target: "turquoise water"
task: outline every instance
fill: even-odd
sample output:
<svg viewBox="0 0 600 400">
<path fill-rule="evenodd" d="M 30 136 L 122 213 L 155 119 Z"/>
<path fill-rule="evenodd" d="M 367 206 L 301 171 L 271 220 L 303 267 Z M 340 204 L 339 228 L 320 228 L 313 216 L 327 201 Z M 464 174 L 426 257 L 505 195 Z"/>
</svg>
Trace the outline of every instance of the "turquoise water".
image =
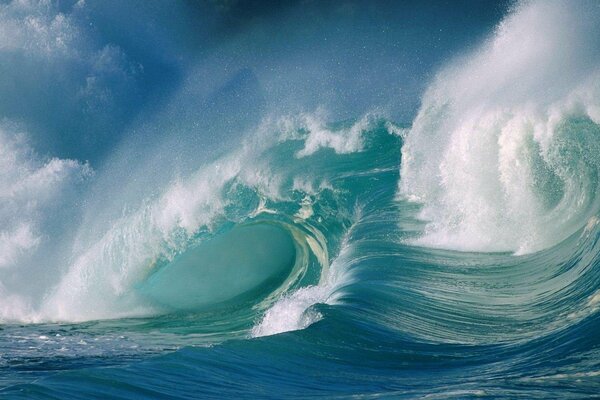
<svg viewBox="0 0 600 400">
<path fill-rule="evenodd" d="M 307 76 L 271 77 L 251 55 L 242 62 L 239 50 L 254 42 L 256 52 L 269 50 L 310 70 L 302 46 L 280 48 L 276 38 L 264 34 L 280 20 L 317 23 L 319 13 L 340 16 L 340 20 L 310 32 L 290 29 L 285 38 L 314 37 L 352 26 L 336 43 L 347 44 L 354 35 L 375 38 L 370 23 L 332 5 L 262 11 L 237 8 L 208 12 L 213 5 L 165 8 L 154 2 L 140 16 L 151 22 L 164 21 L 165 32 L 153 25 L 125 26 L 117 5 L 10 3 L 0 6 L 0 58 L 12 76 L 0 79 L 0 90 L 10 99 L 9 82 L 26 97 L 47 96 L 76 122 L 65 121 L 47 109 L 19 114 L 17 101 L 0 100 L 5 119 L 0 125 L 0 183 L 4 188 L 0 205 L 0 398 L 476 398 L 587 398 L 600 393 L 600 218 L 600 140 L 599 9 L 595 3 L 525 2 L 501 9 L 501 16 L 478 15 L 482 25 L 471 29 L 473 38 L 498 23 L 485 39 L 430 64 L 436 78 L 427 78 L 416 109 L 406 106 L 407 119 L 380 106 L 367 89 L 342 114 L 324 106 L 284 107 L 289 91 L 326 103 L 324 87 L 359 90 L 342 82 L 322 82 L 310 96 L 289 82 Z M 46 87 L 18 70 L 44 64 L 47 72 L 58 71 L 59 97 Z M 206 74 L 225 60 L 244 67 L 212 92 Z M 189 15 L 206 23 L 207 37 L 188 38 L 195 25 L 170 26 L 171 17 Z M 410 5 L 417 25 L 433 20 L 438 6 Z M 259 24 L 230 33 L 224 26 L 247 17 Z M 161 57 L 169 51 L 180 70 L 169 75 Z M 87 135 L 62 135 L 57 132 L 82 132 L 81 123 L 90 125 Z M 181 61 L 201 41 L 203 52 Z M 157 39 L 158 51 L 138 38 Z M 393 107 L 416 100 L 413 92 Z M 364 3 L 351 3 L 369 16 Z M 35 121 L 49 121 L 44 132 Z M 218 31 L 224 43 L 210 37 Z M 14 21 L 27 22 L 20 31 Z M 127 108 L 137 117 L 126 119 Z"/>
</svg>

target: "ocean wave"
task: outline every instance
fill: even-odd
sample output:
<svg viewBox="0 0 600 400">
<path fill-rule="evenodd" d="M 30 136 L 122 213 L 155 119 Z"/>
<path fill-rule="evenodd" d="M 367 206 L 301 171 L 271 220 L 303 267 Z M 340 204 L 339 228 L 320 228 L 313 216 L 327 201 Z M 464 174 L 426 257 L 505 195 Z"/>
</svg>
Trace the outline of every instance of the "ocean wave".
<svg viewBox="0 0 600 400">
<path fill-rule="evenodd" d="M 600 33 L 597 27 L 598 9 L 585 2 L 575 5 L 564 2 L 526 2 L 518 5 L 480 49 L 455 61 L 438 75 L 428 90 L 404 146 L 399 191 L 402 196 L 423 203 L 422 219 L 429 221 L 425 235 L 415 242 L 427 246 L 473 251 L 513 251 L 519 254 L 534 252 L 559 243 L 579 229 L 598 211 L 598 135 L 600 131 L 599 103 L 600 99 L 600 72 L 597 67 L 600 56 L 597 45 Z"/>
<path fill-rule="evenodd" d="M 375 397 L 409 398 L 526 397 L 581 397 L 598 394 L 600 306 L 600 184 L 600 47 L 600 9 L 595 2 L 518 1 L 483 44 L 449 60 L 428 85 L 413 123 L 404 125 L 390 109 L 404 102 L 413 82 L 427 75 L 428 45 L 436 55 L 450 36 L 461 36 L 459 5 L 388 3 L 399 17 L 362 2 L 290 5 L 248 11 L 244 2 L 170 3 L 59 2 L 23 0 L 0 4 L 0 136 L 0 397 L 237 398 Z M 487 4 L 464 12 L 468 22 L 490 11 Z M 468 26 L 462 34 L 476 41 L 478 29 Z M 411 31 L 412 16 L 420 25 Z"/>
</svg>

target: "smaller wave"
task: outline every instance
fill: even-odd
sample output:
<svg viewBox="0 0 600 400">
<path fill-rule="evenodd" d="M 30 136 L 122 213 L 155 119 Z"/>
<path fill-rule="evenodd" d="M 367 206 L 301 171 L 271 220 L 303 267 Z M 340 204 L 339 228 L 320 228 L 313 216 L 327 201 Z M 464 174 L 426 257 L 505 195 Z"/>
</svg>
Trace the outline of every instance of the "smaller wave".
<svg viewBox="0 0 600 400">
<path fill-rule="evenodd" d="M 513 251 L 520 254 L 538 251 L 560 242 L 581 228 L 600 208 L 600 156 L 600 52 L 597 44 L 600 38 L 597 22 L 600 12 L 595 2 L 533 1 L 520 3 L 500 25 L 494 36 L 475 52 L 456 61 L 440 72 L 425 94 L 421 108 L 406 139 L 402 152 L 400 195 L 424 205 L 419 217 L 429 222 L 424 235 L 414 243 L 421 245 L 469 251 Z"/>
</svg>

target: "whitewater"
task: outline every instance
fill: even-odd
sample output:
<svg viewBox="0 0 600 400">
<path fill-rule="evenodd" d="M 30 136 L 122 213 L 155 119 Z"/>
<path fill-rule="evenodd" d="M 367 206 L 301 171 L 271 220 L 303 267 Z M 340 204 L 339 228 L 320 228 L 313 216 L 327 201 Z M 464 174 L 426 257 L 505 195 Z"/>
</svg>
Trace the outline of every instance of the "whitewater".
<svg viewBox="0 0 600 400">
<path fill-rule="evenodd" d="M 0 4 L 0 398 L 473 398 L 588 398 L 600 393 L 600 178 L 600 4 L 594 1 L 530 1 L 448 5 L 385 2 L 305 3 L 203 2 L 193 3 L 15 0 Z"/>
</svg>

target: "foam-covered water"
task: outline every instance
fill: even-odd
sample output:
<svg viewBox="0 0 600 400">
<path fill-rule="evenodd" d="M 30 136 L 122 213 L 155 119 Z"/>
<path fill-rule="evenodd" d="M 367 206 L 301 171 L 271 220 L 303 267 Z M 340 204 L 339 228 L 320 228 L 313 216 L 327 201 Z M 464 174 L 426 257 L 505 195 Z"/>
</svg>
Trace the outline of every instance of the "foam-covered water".
<svg viewBox="0 0 600 400">
<path fill-rule="evenodd" d="M 600 7 L 594 2 L 530 1 L 499 5 L 362 3 L 260 5 L 255 3 L 65 2 L 21 0 L 0 5 L 0 398 L 282 398 L 331 397 L 452 398 L 582 398 L 598 394 L 600 282 L 599 257 Z"/>
</svg>

